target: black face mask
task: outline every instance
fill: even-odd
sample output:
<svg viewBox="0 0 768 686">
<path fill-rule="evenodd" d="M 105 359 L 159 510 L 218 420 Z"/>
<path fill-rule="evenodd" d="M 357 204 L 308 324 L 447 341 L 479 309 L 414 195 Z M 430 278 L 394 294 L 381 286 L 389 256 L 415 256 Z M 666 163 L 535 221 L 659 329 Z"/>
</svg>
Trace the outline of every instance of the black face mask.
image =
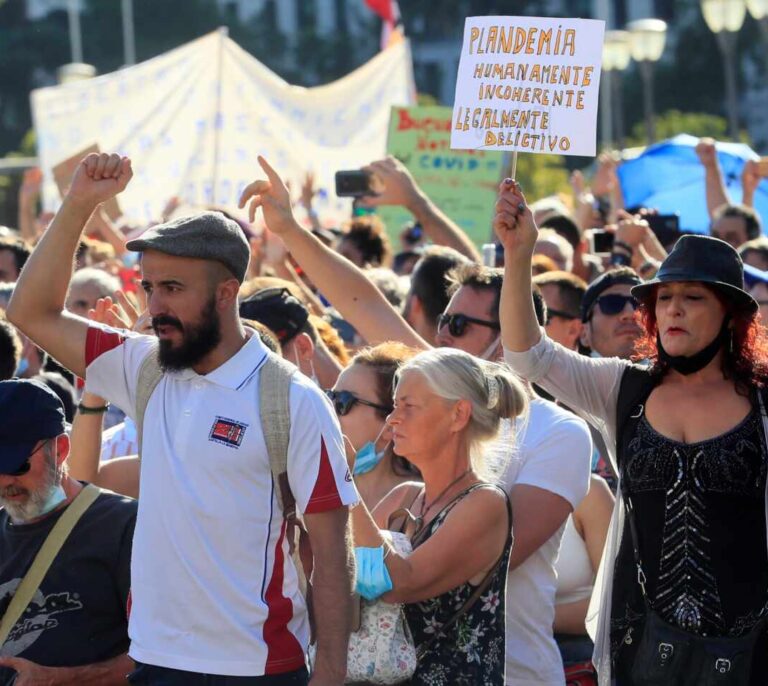
<svg viewBox="0 0 768 686">
<path fill-rule="evenodd" d="M 663 348 L 660 336 L 661 335 L 657 334 L 657 347 L 659 355 L 659 360 L 677 372 L 684 375 L 689 375 L 697 372 L 703 369 L 714 359 L 721 347 L 725 346 L 729 339 L 731 333 L 728 327 L 729 317 L 726 317 L 720 331 L 713 341 L 698 352 L 691 356 L 670 356 Z"/>
</svg>

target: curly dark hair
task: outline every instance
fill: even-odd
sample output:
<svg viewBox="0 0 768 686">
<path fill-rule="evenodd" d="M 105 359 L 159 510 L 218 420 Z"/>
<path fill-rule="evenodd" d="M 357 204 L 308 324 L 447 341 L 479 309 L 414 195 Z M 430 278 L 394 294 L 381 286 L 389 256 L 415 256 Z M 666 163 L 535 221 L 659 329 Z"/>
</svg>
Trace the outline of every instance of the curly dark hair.
<svg viewBox="0 0 768 686">
<path fill-rule="evenodd" d="M 726 315 L 732 323 L 732 345 L 724 351 L 722 370 L 726 378 L 734 380 L 737 392 L 747 397 L 753 388 L 763 388 L 768 382 L 768 335 L 758 312 L 739 307 L 719 289 L 707 286 L 717 297 L 726 309 Z M 634 361 L 649 360 L 651 373 L 662 375 L 668 370 L 668 365 L 659 360 L 658 341 L 658 326 L 655 311 L 655 307 L 658 288 L 654 288 L 648 296 L 641 301 L 636 315 L 645 333 L 635 342 Z"/>
</svg>

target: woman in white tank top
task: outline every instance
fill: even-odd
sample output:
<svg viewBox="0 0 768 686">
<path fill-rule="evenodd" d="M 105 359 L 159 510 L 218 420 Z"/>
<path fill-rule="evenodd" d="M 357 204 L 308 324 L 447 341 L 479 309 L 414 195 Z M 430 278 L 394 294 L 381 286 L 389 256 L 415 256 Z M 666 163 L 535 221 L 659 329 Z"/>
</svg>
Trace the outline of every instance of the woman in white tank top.
<svg viewBox="0 0 768 686">
<path fill-rule="evenodd" d="M 596 575 L 606 538 L 614 501 L 614 497 L 604 479 L 594 473 L 591 477 L 589 492 L 566 522 L 556 567 L 558 579 L 556 592 L 554 632 L 565 666 L 591 659 L 593 645 L 586 632 L 585 619 Z"/>
</svg>

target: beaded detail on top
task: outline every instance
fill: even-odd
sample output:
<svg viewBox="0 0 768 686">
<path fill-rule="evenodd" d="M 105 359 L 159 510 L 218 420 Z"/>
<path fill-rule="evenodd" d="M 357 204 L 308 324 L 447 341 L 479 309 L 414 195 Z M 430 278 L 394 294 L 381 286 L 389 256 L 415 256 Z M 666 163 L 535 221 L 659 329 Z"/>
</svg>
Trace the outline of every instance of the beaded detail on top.
<svg viewBox="0 0 768 686">
<path fill-rule="evenodd" d="M 737 622 L 727 621 L 712 555 L 711 518 L 719 514 L 708 511 L 708 499 L 711 494 L 756 498 L 762 502 L 766 475 L 765 449 L 761 439 L 762 428 L 759 413 L 753 411 L 747 418 L 731 431 L 709 440 L 690 444 L 679 443 L 657 433 L 643 416 L 638 423 L 636 433 L 629 445 L 626 466 L 628 484 L 632 494 L 654 491 L 664 491 L 664 519 L 653 606 L 665 621 L 697 635 L 712 636 L 739 635 L 749 629 L 764 612 L 756 612 L 750 617 L 740 617 Z"/>
</svg>

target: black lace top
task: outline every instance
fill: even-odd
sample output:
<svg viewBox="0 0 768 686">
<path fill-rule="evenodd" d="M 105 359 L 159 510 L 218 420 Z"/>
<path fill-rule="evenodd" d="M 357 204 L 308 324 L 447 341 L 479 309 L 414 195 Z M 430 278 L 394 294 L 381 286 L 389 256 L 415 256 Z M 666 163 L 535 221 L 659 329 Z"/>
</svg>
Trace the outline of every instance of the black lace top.
<svg viewBox="0 0 768 686">
<path fill-rule="evenodd" d="M 512 543 L 510 534 L 500 560 L 487 589 L 468 611 L 429 646 L 425 655 L 419 660 L 416 672 L 409 683 L 413 686 L 503 686 L 505 667 L 505 590 L 508 564 Z M 417 603 L 405 604 L 404 610 L 417 650 L 444 624 L 450 620 L 472 594 L 476 587 L 466 583 L 435 598 Z M 434 518 L 423 535 L 419 536 L 420 544 L 433 535 L 442 524 L 450 511 L 462 498 L 478 488 L 490 487 L 486 484 L 476 484 L 462 493 Z"/>
<path fill-rule="evenodd" d="M 768 610 L 768 558 L 765 515 L 766 451 L 760 414 L 754 409 L 739 425 L 719 437 L 687 445 L 662 436 L 642 417 L 628 446 L 622 467 L 635 512 L 641 557 L 647 580 L 647 591 L 656 611 L 666 622 L 700 636 L 740 636 L 748 632 Z M 631 653 L 645 608 L 637 581 L 630 531 L 625 517 L 625 529 L 616 563 L 611 629 L 613 653 Z"/>
</svg>

